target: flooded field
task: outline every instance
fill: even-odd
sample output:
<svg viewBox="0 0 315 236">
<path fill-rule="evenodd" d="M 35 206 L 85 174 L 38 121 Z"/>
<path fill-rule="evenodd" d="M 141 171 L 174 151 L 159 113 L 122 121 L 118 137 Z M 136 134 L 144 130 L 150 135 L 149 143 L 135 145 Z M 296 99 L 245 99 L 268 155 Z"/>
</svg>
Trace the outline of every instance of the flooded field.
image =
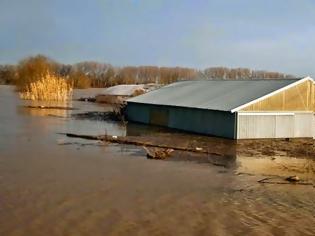
<svg viewBox="0 0 315 236">
<path fill-rule="evenodd" d="M 314 140 L 245 141 L 237 142 L 229 140 L 186 134 L 148 126 L 133 124 L 124 125 L 117 122 L 72 118 L 71 114 L 92 111 L 107 112 L 111 107 L 90 103 L 74 101 L 69 104 L 76 110 L 50 110 L 25 108 L 24 105 L 43 105 L 20 100 L 12 87 L 0 85 L 0 235 L 315 235 L 315 229 L 315 180 Z M 146 136 L 151 139 L 176 145 L 180 143 L 202 147 L 225 155 L 222 156 L 177 152 L 166 160 L 148 160 L 142 147 L 108 144 L 97 141 L 68 138 L 60 134 L 66 132 L 96 135 L 105 134 L 123 136 Z M 257 181 L 267 177 L 281 180 L 289 175 L 298 175 L 306 185 L 290 184 L 264 184 Z"/>
</svg>

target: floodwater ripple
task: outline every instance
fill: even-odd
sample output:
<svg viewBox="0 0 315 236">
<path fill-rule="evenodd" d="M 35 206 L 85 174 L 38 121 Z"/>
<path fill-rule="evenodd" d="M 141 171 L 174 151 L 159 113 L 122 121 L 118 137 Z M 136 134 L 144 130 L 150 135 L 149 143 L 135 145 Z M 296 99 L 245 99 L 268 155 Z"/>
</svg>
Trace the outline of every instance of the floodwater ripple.
<svg viewBox="0 0 315 236">
<path fill-rule="evenodd" d="M 46 114 L 32 113 L 19 109 L 25 103 L 18 99 L 12 87 L 0 86 L 0 235 L 225 235 L 315 235 L 315 202 L 313 186 L 260 184 L 256 181 L 267 175 L 297 173 L 310 181 L 314 181 L 313 158 L 297 158 L 278 156 L 274 159 L 242 155 L 229 159 L 230 165 L 212 165 L 208 157 L 194 162 L 194 156 L 186 156 L 183 152 L 168 161 L 148 160 L 140 148 L 115 145 L 59 145 L 58 140 L 65 138 L 56 133 L 73 131 L 81 133 L 101 134 L 105 132 L 115 135 L 126 135 L 126 129 L 118 124 L 104 121 L 93 121 L 54 117 Z M 106 111 L 107 107 L 75 101 L 72 105 L 82 110 Z M 300 173 L 300 166 L 306 168 L 306 174 Z M 283 165 L 293 168 L 282 170 Z M 177 133 L 182 137 L 192 137 Z M 158 134 L 162 130 L 152 131 Z M 76 142 L 85 143 L 84 139 Z M 264 163 L 269 167 L 263 169 Z"/>
</svg>

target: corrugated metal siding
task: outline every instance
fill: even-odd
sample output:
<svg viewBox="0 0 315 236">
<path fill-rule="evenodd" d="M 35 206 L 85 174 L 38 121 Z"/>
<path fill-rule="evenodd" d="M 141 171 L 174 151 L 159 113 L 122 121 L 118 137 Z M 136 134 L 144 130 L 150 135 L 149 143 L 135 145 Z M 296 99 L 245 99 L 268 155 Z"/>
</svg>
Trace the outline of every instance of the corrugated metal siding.
<svg viewBox="0 0 315 236">
<path fill-rule="evenodd" d="M 238 139 L 244 139 L 267 138 L 279 138 L 310 137 L 314 137 L 314 115 L 311 113 L 301 113 L 283 114 L 261 115 L 260 116 L 258 112 L 254 115 L 238 113 Z"/>
<path fill-rule="evenodd" d="M 254 115 L 255 116 L 245 115 L 239 115 L 238 118 L 238 139 L 245 139 L 266 138 L 275 138 L 276 136 L 276 130 L 275 128 L 276 120 L 275 116 L 265 115 L 258 116 Z"/>
<path fill-rule="evenodd" d="M 235 126 L 236 118 L 236 114 L 228 112 L 217 111 L 197 109 L 181 108 L 175 107 L 171 107 L 168 127 L 179 129 L 192 132 L 223 137 L 230 138 L 234 139 L 236 137 Z"/>
<path fill-rule="evenodd" d="M 150 110 L 150 121 L 149 123 L 151 124 L 163 126 L 168 126 L 169 120 L 169 110 L 166 108 L 160 108 L 152 107 Z"/>
<path fill-rule="evenodd" d="M 296 114 L 295 115 L 295 125 L 294 136 L 297 137 L 313 137 L 314 116 L 314 115 L 310 113 L 298 113 Z"/>
<path fill-rule="evenodd" d="M 150 122 L 150 111 L 147 107 L 146 105 L 140 104 L 128 103 L 126 110 L 127 118 L 128 120 L 132 121 L 141 122 L 139 123 L 149 124 Z"/>
<path fill-rule="evenodd" d="M 187 108 L 166 106 L 162 106 L 136 103 L 128 103 L 127 110 L 127 120 L 137 122 L 148 124 L 154 124 L 191 132 L 197 133 L 217 136 L 234 139 L 236 136 L 235 124 L 236 120 L 236 114 L 234 113 L 208 110 Z"/>
<path fill-rule="evenodd" d="M 275 131 L 276 138 L 281 138 L 294 137 L 294 129 L 295 131 L 294 122 L 295 118 L 294 115 L 277 115 L 276 117 L 275 115 L 276 121 L 275 125 L 276 133 Z"/>
</svg>

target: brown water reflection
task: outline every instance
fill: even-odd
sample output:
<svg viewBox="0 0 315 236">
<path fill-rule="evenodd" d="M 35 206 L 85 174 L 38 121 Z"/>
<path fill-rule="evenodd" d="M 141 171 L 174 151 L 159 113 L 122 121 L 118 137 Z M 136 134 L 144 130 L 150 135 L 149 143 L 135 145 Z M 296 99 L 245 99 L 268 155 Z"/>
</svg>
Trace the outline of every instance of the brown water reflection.
<svg viewBox="0 0 315 236">
<path fill-rule="evenodd" d="M 127 129 L 127 135 L 140 137 L 151 142 L 165 145 L 170 144 L 174 146 L 195 147 L 200 147 L 211 153 L 218 153 L 218 155 L 207 155 L 187 153 L 176 153 L 168 160 L 188 161 L 192 161 L 200 163 L 208 163 L 232 169 L 238 173 L 243 173 L 261 175 L 274 175 L 283 176 L 298 175 L 306 180 L 315 181 L 315 144 L 314 140 L 310 139 L 274 140 L 241 140 L 237 141 L 212 137 L 194 135 L 166 129 L 161 127 L 153 127 L 137 124 L 128 124 Z"/>
<path fill-rule="evenodd" d="M 24 114 L 28 114 L 34 116 L 50 116 L 54 117 L 67 118 L 72 113 L 68 110 L 58 109 L 41 109 L 31 108 L 20 106 L 22 107 L 18 107 L 18 109 L 19 113 Z M 66 106 L 69 104 L 60 104 Z M 31 105 L 29 106 L 33 106 L 32 102 Z"/>
<path fill-rule="evenodd" d="M 280 153 L 270 156 L 257 155 L 251 156 L 245 152 L 229 157 L 223 161 L 218 157 L 189 155 L 184 153 L 179 153 L 167 161 L 147 160 L 140 147 L 108 145 L 103 146 L 83 145 L 92 141 L 76 140 L 76 145 L 58 145 L 58 140 L 66 139 L 57 132 L 68 132 L 102 134 L 105 130 L 112 135 L 126 135 L 125 127 L 113 122 L 80 120 L 34 115 L 17 109 L 25 103 L 20 101 L 9 87 L 0 85 L 0 235 L 315 235 L 315 209 L 314 188 L 310 186 L 286 185 L 263 185 L 256 182 L 267 174 L 286 175 L 290 173 L 296 173 L 310 180 L 314 179 L 314 159 L 309 156 L 295 158 L 284 156 Z M 201 139 L 214 149 L 223 150 L 224 145 L 233 146 L 230 141 L 177 133 L 173 133 L 173 140 L 180 139 L 201 143 Z M 86 103 L 74 102 L 73 106 L 79 108 L 78 112 L 89 110 L 103 111 L 110 108 Z M 169 131 L 154 128 L 150 131 L 145 127 L 147 133 L 168 140 Z M 254 175 L 239 175 L 238 172 L 246 172 Z M 145 135 L 138 126 L 139 135 Z"/>
</svg>

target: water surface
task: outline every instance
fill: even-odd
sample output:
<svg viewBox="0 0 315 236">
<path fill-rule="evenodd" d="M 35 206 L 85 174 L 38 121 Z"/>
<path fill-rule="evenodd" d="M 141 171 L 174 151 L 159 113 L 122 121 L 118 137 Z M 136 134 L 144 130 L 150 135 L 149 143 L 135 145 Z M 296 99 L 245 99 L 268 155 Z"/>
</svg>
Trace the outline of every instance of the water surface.
<svg viewBox="0 0 315 236">
<path fill-rule="evenodd" d="M 97 134 L 127 135 L 127 130 L 122 124 L 111 122 L 70 119 L 70 112 L 105 111 L 110 107 L 74 101 L 69 105 L 79 109 L 74 111 L 47 111 L 26 109 L 20 106 L 30 103 L 19 100 L 12 87 L 0 86 L 0 235 L 315 235 L 315 194 L 313 186 L 260 184 L 256 181 L 270 175 L 284 176 L 290 174 L 297 174 L 310 182 L 314 181 L 314 160 L 310 156 L 297 158 L 278 155 L 265 158 L 260 157 L 236 156 L 226 160 L 215 159 L 211 157 L 198 157 L 183 153 L 166 161 L 146 159 L 143 151 L 140 147 L 111 145 L 77 139 L 68 139 L 57 133 L 66 132 Z M 130 126 L 141 135 L 153 134 L 169 136 L 169 132 L 156 128 Z M 174 137 L 189 138 L 198 140 L 197 136 L 174 133 Z M 217 143 L 226 143 L 231 141 L 215 139 Z M 215 165 L 214 160 L 220 163 L 230 163 L 227 165 Z"/>
</svg>

